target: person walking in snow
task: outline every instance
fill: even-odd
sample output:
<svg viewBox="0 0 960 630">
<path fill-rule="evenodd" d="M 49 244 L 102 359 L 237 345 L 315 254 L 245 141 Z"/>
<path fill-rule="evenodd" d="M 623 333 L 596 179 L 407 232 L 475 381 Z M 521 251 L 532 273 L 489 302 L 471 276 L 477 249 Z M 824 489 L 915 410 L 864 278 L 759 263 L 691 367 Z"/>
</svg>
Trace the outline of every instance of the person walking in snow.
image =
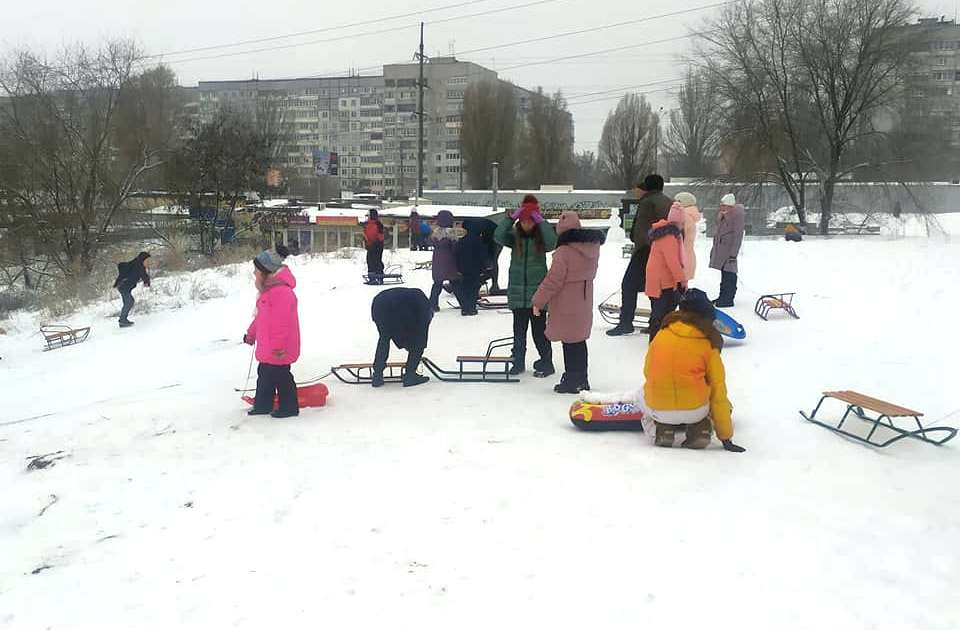
<svg viewBox="0 0 960 630">
<path fill-rule="evenodd" d="M 646 295 L 651 299 L 651 314 L 649 320 L 649 339 L 652 341 L 658 331 L 665 316 L 676 309 L 681 297 L 687 286 L 687 277 L 684 261 L 683 236 L 684 213 L 679 204 L 674 204 L 666 220 L 661 220 L 654 224 L 648 235 L 651 247 L 646 269 Z"/>
<path fill-rule="evenodd" d="M 719 210 L 716 230 L 710 255 L 710 267 L 721 272 L 721 284 L 718 298 L 714 300 L 714 305 L 723 308 L 733 307 L 737 288 L 738 265 L 737 260 L 745 232 L 745 208 L 736 202 L 734 194 L 727 194 L 722 197 Z"/>
<path fill-rule="evenodd" d="M 384 270 L 383 258 L 384 244 L 384 226 L 380 220 L 377 209 L 370 209 L 368 220 L 364 226 L 363 234 L 366 251 L 366 258 L 368 273 L 368 284 L 382 285 Z"/>
<path fill-rule="evenodd" d="M 657 446 L 672 447 L 677 433 L 682 431 L 686 436 L 681 446 L 692 449 L 703 449 L 710 445 L 712 428 L 727 452 L 745 452 L 744 448 L 733 443 L 732 407 L 727 396 L 725 369 L 721 358 L 722 338 L 713 325 L 714 308 L 705 293 L 697 289 L 689 289 L 681 302 L 679 312 L 669 314 L 664 321 L 662 330 L 653 341 L 646 354 L 644 369 L 645 383 L 641 389 L 633 392 L 607 394 L 591 392 L 580 395 L 584 401 L 597 404 L 631 402 L 640 405 L 644 413 L 643 423 L 645 432 L 652 437 Z"/>
<path fill-rule="evenodd" d="M 441 210 L 437 215 L 437 225 L 433 228 L 430 241 L 433 247 L 432 260 L 431 264 L 433 284 L 429 300 L 434 313 L 440 311 L 439 298 L 445 282 L 455 282 L 457 278 L 456 245 L 460 235 L 453 226 L 453 214 L 447 210 Z"/>
<path fill-rule="evenodd" d="M 631 231 L 631 239 L 634 244 L 634 251 L 621 282 L 621 306 L 619 324 L 606 332 L 608 336 L 628 335 L 634 332 L 633 320 L 635 316 L 638 293 L 646 290 L 646 269 L 651 247 L 648 234 L 653 225 L 658 221 L 666 219 L 672 203 L 671 199 L 663 193 L 664 181 L 660 175 L 650 174 L 636 187 L 640 198 Z"/>
<path fill-rule="evenodd" d="M 455 291 L 461 310 L 461 316 L 474 316 L 478 314 L 477 305 L 483 272 L 489 256 L 487 246 L 483 241 L 483 220 L 467 219 L 463 223 L 463 227 L 466 233 L 456 244 L 455 255 L 459 279 L 454 282 Z"/>
<path fill-rule="evenodd" d="M 392 288 L 383 291 L 374 298 L 371 308 L 371 314 L 379 334 L 379 338 L 373 365 L 372 386 L 376 388 L 384 386 L 384 372 L 389 354 L 391 340 L 399 349 L 406 349 L 408 353 L 403 380 L 403 387 L 412 387 L 428 382 L 430 377 L 416 373 L 428 341 L 428 335 L 433 313 L 426 295 L 420 289 L 406 288 Z"/>
<path fill-rule="evenodd" d="M 675 197 L 675 203 L 679 204 L 684 213 L 683 232 L 683 241 L 685 268 L 687 280 L 693 280 L 696 272 L 697 262 L 694 246 L 698 230 L 698 224 L 702 217 L 697 204 L 697 198 L 690 192 L 680 192 Z"/>
<path fill-rule="evenodd" d="M 146 261 L 151 257 L 148 252 L 142 251 L 132 260 L 118 263 L 118 274 L 113 286 L 119 291 L 122 301 L 122 307 L 119 317 L 119 327 L 124 328 L 129 327 L 135 324 L 127 318 L 136 303 L 132 294 L 133 289 L 142 281 L 146 287 L 150 287 L 151 281 L 146 268 Z"/>
<path fill-rule="evenodd" d="M 546 253 L 555 249 L 557 244 L 557 236 L 552 226 L 543 218 L 537 198 L 531 193 L 524 197 L 520 206 L 499 222 L 493 237 L 500 245 L 511 249 L 507 295 L 509 307 L 513 316 L 513 366 L 510 374 L 517 375 L 526 371 L 525 361 L 527 346 L 527 329 L 531 329 L 534 343 L 540 358 L 533 363 L 534 377 L 543 378 L 555 373 L 552 357 L 552 348 L 546 336 L 546 313 L 534 314 L 532 298 L 547 273 Z"/>
<path fill-rule="evenodd" d="M 562 213 L 557 226 L 558 241 L 549 271 L 532 297 L 533 315 L 540 318 L 548 310 L 546 336 L 549 340 L 562 342 L 564 361 L 564 371 L 560 383 L 553 388 L 556 393 L 575 393 L 590 389 L 588 378 L 588 351 L 586 341 L 590 336 L 592 327 L 594 286 L 593 282 L 597 272 L 601 246 L 604 241 L 604 234 L 596 230 L 582 229 L 578 215 L 570 210 Z"/>
<path fill-rule="evenodd" d="M 300 335 L 297 298 L 294 292 L 296 281 L 289 268 L 282 264 L 282 258 L 274 251 L 267 250 L 260 253 L 253 261 L 255 269 L 255 285 L 259 293 L 257 301 L 255 317 L 244 336 L 244 342 L 255 347 L 256 358 L 259 363 L 255 399 L 249 415 L 270 415 L 275 418 L 297 417 L 299 410 L 296 387 L 290 366 L 298 360 L 300 352 Z M 273 410 L 274 393 L 278 398 L 278 408 Z"/>
</svg>

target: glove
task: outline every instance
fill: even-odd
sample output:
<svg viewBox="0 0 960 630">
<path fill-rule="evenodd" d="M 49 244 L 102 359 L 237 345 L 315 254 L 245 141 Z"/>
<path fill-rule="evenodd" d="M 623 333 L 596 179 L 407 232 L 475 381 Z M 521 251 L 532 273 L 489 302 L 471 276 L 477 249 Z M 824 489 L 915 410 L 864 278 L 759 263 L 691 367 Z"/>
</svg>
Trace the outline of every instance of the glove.
<svg viewBox="0 0 960 630">
<path fill-rule="evenodd" d="M 731 452 L 738 453 L 746 452 L 745 448 L 735 444 L 730 440 L 723 440 L 722 442 L 724 450 Z"/>
<path fill-rule="evenodd" d="M 537 225 L 539 225 L 544 221 L 544 217 L 542 215 L 539 211 L 534 211 L 531 216 L 532 221 Z"/>
<path fill-rule="evenodd" d="M 245 333 L 243 337 L 243 343 L 248 345 L 252 345 L 254 344 L 254 340 L 250 335 Z"/>
<path fill-rule="evenodd" d="M 515 221 L 520 217 L 522 210 L 521 208 L 516 208 L 516 209 L 512 211 L 509 215 L 511 219 Z"/>
</svg>

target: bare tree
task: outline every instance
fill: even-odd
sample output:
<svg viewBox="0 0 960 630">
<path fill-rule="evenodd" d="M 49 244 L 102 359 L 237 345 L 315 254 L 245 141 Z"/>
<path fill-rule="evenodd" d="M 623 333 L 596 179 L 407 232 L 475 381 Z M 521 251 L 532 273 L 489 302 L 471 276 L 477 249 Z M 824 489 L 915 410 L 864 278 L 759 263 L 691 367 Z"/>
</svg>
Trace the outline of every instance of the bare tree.
<svg viewBox="0 0 960 630">
<path fill-rule="evenodd" d="M 721 107 L 722 99 L 716 87 L 706 74 L 690 69 L 687 74 L 685 83 L 680 89 L 678 99 L 678 108 L 670 112 L 670 121 L 665 140 L 665 149 L 675 158 L 674 170 L 677 175 L 692 177 L 705 177 L 713 174 L 714 166 L 719 156 L 721 139 L 724 126 L 724 113 Z"/>
<path fill-rule="evenodd" d="M 485 189 L 491 186 L 491 163 L 497 161 L 500 165 L 500 180 L 502 185 L 509 186 L 513 183 L 517 149 L 518 109 L 512 84 L 500 81 L 482 81 L 470 85 L 465 92 L 461 139 L 461 149 L 469 185 L 474 188 Z"/>
<path fill-rule="evenodd" d="M 643 95 L 627 94 L 618 103 L 617 108 L 609 113 L 603 127 L 599 148 L 599 164 L 612 185 L 627 190 L 633 188 L 644 174 L 651 171 L 655 162 L 658 138 L 659 116 L 655 114 Z"/>
<path fill-rule="evenodd" d="M 600 187 L 600 175 L 598 162 L 595 153 L 591 151 L 584 151 L 575 153 L 574 160 L 574 184 L 576 189 L 595 189 Z"/>
<path fill-rule="evenodd" d="M 198 221 L 201 251 L 209 255 L 215 251 L 217 231 L 231 220 L 234 212 L 246 193 L 265 190 L 267 171 L 275 160 L 275 147 L 279 140 L 273 131 L 278 125 L 265 125 L 248 110 L 221 108 L 209 122 L 198 124 L 193 130 L 190 138 L 173 153 L 166 170 L 167 186 Z"/>
<path fill-rule="evenodd" d="M 566 100 L 559 91 L 551 96 L 544 93 L 542 88 L 538 88 L 537 92 L 532 95 L 521 142 L 522 149 L 521 156 L 522 166 L 520 170 L 523 185 L 533 187 L 546 183 L 562 183 L 569 182 L 573 174 L 574 127 L 572 117 L 568 109 Z"/>
<path fill-rule="evenodd" d="M 820 209 L 820 232 L 828 232 L 836 183 L 877 162 L 876 156 L 867 150 L 878 134 L 874 124 L 878 114 L 896 102 L 913 43 L 904 29 L 913 13 L 906 0 L 749 0 L 728 6 L 703 36 L 707 43 L 700 55 L 710 76 L 720 86 L 730 108 L 748 115 L 739 117 L 747 126 L 730 130 L 733 137 L 759 140 L 774 167 L 770 177 L 782 185 L 790 196 L 801 221 L 805 221 L 806 185 L 816 184 Z"/>
<path fill-rule="evenodd" d="M 115 219 L 143 176 L 162 164 L 165 140 L 169 135 L 159 129 L 163 114 L 156 114 L 154 101 L 138 101 L 144 107 L 132 107 L 133 94 L 148 84 L 159 89 L 163 73 L 144 78 L 135 71 L 141 54 L 131 41 L 117 40 L 92 50 L 79 45 L 66 49 L 52 62 L 28 51 L 16 52 L 0 67 L 0 89 L 8 95 L 0 107 L 0 145 L 5 146 L 0 184 L 18 216 L 25 217 L 41 252 L 63 274 L 89 273 Z"/>
</svg>

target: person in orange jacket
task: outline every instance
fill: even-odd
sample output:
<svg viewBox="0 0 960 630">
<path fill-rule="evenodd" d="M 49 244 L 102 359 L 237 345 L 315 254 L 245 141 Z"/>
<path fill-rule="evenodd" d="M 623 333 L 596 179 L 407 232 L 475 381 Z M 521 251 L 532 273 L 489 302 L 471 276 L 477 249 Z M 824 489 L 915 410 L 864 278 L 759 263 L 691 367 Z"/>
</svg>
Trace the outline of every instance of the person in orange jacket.
<svg viewBox="0 0 960 630">
<path fill-rule="evenodd" d="M 660 328 L 664 317 L 675 310 L 687 285 L 687 278 L 684 261 L 683 238 L 683 228 L 685 217 L 682 207 L 678 204 L 673 204 L 667 219 L 656 222 L 648 233 L 651 246 L 649 259 L 646 268 L 645 292 L 651 301 L 651 314 L 649 320 L 649 337 L 651 342 Z"/>
<path fill-rule="evenodd" d="M 382 260 L 384 247 L 384 227 L 379 218 L 377 210 L 371 208 L 368 220 L 365 224 L 363 234 L 365 247 L 367 252 L 366 258 L 368 270 L 369 284 L 383 285 L 384 264 Z"/>
<path fill-rule="evenodd" d="M 727 396 L 725 369 L 721 358 L 722 338 L 713 326 L 714 308 L 704 292 L 697 289 L 689 289 L 681 302 L 679 312 L 671 313 L 664 319 L 662 328 L 648 349 L 644 367 L 645 383 L 642 389 L 632 392 L 606 394 L 591 392 L 581 393 L 581 399 L 589 403 L 606 404 L 617 402 L 630 402 L 640 405 L 644 412 L 644 431 L 653 436 L 655 446 L 672 447 L 677 433 L 682 430 L 686 436 L 681 446 L 692 449 L 704 449 L 711 443 L 711 429 L 715 432 L 725 450 L 738 453 L 747 450 L 733 443 L 732 406 Z"/>
</svg>

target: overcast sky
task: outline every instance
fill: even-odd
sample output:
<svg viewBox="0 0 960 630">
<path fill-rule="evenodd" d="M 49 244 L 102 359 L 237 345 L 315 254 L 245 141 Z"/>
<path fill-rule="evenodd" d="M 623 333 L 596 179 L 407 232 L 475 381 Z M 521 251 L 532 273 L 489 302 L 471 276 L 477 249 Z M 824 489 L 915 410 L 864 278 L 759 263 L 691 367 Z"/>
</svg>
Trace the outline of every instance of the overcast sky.
<svg viewBox="0 0 960 630">
<path fill-rule="evenodd" d="M 0 46 L 4 51 L 22 46 L 54 52 L 59 45 L 78 41 L 93 42 L 110 37 L 134 37 L 148 54 L 165 54 L 161 58 L 175 69 L 182 85 L 195 85 L 200 80 L 267 78 L 345 74 L 350 68 L 361 68 L 363 74 L 372 74 L 380 64 L 411 61 L 418 39 L 418 20 L 426 21 L 426 54 L 443 56 L 453 51 L 462 60 L 472 61 L 499 71 L 502 77 L 528 88 L 562 89 L 569 98 L 576 126 L 577 150 L 596 149 L 605 116 L 624 91 L 651 91 L 646 98 L 666 111 L 674 106 L 675 87 L 684 70 L 680 57 L 689 47 L 689 39 L 564 60 L 558 58 L 652 42 L 686 34 L 719 9 L 700 10 L 592 32 L 512 46 L 506 44 L 714 5 L 718 0 L 524 0 L 374 0 L 347 2 L 285 0 L 245 4 L 230 0 L 32 0 L 10 0 L 0 11 Z M 923 0 L 923 14 L 955 16 L 958 0 Z M 179 51 L 273 37 L 273 41 L 173 55 Z M 372 21 L 404 14 L 414 15 L 376 22 Z M 293 38 L 284 35 L 323 30 Z M 261 50 L 286 45 L 280 50 Z"/>
</svg>

